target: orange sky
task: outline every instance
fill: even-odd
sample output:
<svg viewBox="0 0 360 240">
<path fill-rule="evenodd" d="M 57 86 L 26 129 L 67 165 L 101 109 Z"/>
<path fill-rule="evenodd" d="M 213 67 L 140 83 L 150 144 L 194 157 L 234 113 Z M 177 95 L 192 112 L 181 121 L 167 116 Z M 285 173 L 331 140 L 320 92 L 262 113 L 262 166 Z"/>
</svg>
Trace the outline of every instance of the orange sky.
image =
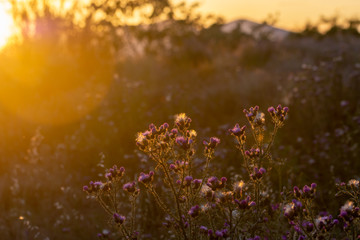
<svg viewBox="0 0 360 240">
<path fill-rule="evenodd" d="M 360 18 L 360 0 L 280 0 L 198 0 L 196 1 L 201 3 L 200 10 L 207 13 L 214 13 L 225 16 L 225 19 L 229 21 L 239 18 L 244 18 L 256 21 L 262 21 L 267 18 L 270 14 L 278 16 L 277 26 L 294 30 L 302 28 L 309 19 L 312 22 L 316 22 L 320 16 L 333 16 L 336 14 L 345 18 L 356 17 Z M 194 2 L 195 0 L 186 0 L 189 2 Z"/>
</svg>

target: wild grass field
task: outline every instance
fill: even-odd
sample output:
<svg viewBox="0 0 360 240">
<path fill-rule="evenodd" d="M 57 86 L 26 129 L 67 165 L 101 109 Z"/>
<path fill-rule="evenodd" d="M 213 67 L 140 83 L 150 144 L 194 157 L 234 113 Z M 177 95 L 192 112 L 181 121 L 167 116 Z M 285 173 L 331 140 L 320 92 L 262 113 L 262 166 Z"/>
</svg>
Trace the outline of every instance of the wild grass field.
<svg viewBox="0 0 360 240">
<path fill-rule="evenodd" d="M 0 50 L 0 239 L 267 239 L 360 239 L 360 43 L 359 20 L 333 17 L 305 27 L 299 33 L 289 32 L 281 39 L 271 37 L 276 29 L 264 24 L 254 25 L 250 32 L 241 31 L 242 20 L 230 31 L 223 31 L 226 24 L 219 17 L 199 15 L 195 7 L 163 0 L 125 1 L 91 1 L 83 6 L 74 0 L 71 7 L 63 5 L 55 6 L 49 1 L 11 1 L 12 15 L 19 30 L 17 35 Z M 140 25 L 130 25 L 126 20 L 138 13 L 144 18 Z M 319 31 L 319 25 L 326 29 Z"/>
</svg>

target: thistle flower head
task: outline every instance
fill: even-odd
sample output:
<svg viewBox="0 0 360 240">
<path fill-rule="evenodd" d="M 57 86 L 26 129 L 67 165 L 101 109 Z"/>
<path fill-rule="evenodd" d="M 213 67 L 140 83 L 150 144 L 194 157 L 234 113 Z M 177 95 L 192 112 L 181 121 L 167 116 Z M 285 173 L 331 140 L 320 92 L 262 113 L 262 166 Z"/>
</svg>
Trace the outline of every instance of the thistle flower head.
<svg viewBox="0 0 360 240">
<path fill-rule="evenodd" d="M 125 172 L 125 168 L 123 167 L 118 168 L 115 164 L 113 167 L 109 169 L 105 175 L 106 178 L 110 181 L 119 179 L 123 176 Z"/>
<path fill-rule="evenodd" d="M 175 120 L 175 124 L 179 130 L 184 130 L 189 128 L 190 126 L 190 124 L 192 120 L 188 117 L 187 117 L 185 113 L 181 113 L 177 115 L 176 114 Z"/>
<path fill-rule="evenodd" d="M 260 149 L 258 148 L 254 149 L 254 148 L 249 149 L 251 150 L 246 150 L 245 153 L 246 157 L 247 155 L 248 157 L 254 159 L 252 158 L 256 158 L 260 156 Z"/>
<path fill-rule="evenodd" d="M 317 185 L 316 183 L 312 183 L 310 186 L 306 185 L 303 187 L 302 192 L 300 190 L 301 196 L 301 197 L 306 198 L 310 198 L 308 199 L 314 198 L 316 190 Z"/>
<path fill-rule="evenodd" d="M 193 189 L 198 189 L 200 186 L 202 182 L 202 179 L 195 179 L 192 181 L 193 187 Z"/>
<path fill-rule="evenodd" d="M 113 218 L 115 222 L 116 223 L 121 225 L 122 224 L 123 224 L 126 219 L 126 217 L 118 214 L 119 213 L 115 213 L 113 214 Z"/>
<path fill-rule="evenodd" d="M 328 231 L 334 226 L 339 223 L 337 219 L 333 219 L 332 215 L 328 214 L 326 214 L 322 216 L 318 216 L 315 220 L 315 223 L 316 227 L 322 231 Z"/>
<path fill-rule="evenodd" d="M 189 211 L 188 212 L 189 215 L 194 218 L 198 216 L 200 212 L 200 207 L 198 205 L 194 205 L 196 206 L 191 207 Z"/>
<path fill-rule="evenodd" d="M 215 190 L 220 189 L 224 187 L 227 180 L 225 177 L 222 177 L 220 181 L 219 181 L 217 177 L 213 176 L 209 178 L 208 177 L 206 185 L 209 187 L 214 191 L 217 191 Z"/>
<path fill-rule="evenodd" d="M 191 176 L 186 176 L 184 179 L 184 186 L 190 186 L 193 179 L 193 177 Z"/>
<path fill-rule="evenodd" d="M 281 127 L 289 111 L 289 108 L 287 107 L 283 107 L 279 104 L 276 108 L 272 107 L 269 107 L 268 110 L 269 113 L 272 118 L 273 122 L 279 126 L 280 127 Z"/>
<path fill-rule="evenodd" d="M 314 227 L 313 223 L 312 223 L 308 221 L 304 221 L 302 225 L 307 232 L 312 232 L 314 228 Z"/>
<path fill-rule="evenodd" d="M 144 184 L 148 184 L 148 183 L 152 182 L 154 173 L 153 171 L 150 171 L 149 174 L 144 174 L 146 173 L 141 172 L 139 178 L 138 176 L 138 181 Z"/>
<path fill-rule="evenodd" d="M 245 133 L 246 125 L 245 125 L 240 128 L 238 123 L 237 122 L 233 128 L 228 130 L 231 134 L 237 137 L 238 137 L 244 134 Z"/>
<path fill-rule="evenodd" d="M 349 181 L 347 185 L 350 187 L 357 189 L 359 188 L 359 180 L 353 179 L 349 180 Z"/>
<path fill-rule="evenodd" d="M 200 226 L 199 229 L 200 233 L 205 234 L 207 234 L 208 230 L 209 229 L 205 226 Z"/>
<path fill-rule="evenodd" d="M 182 149 L 187 150 L 188 150 L 193 142 L 193 140 L 188 138 L 186 138 L 182 136 L 176 138 L 176 142 Z"/>
<path fill-rule="evenodd" d="M 248 195 L 245 199 L 241 200 L 235 199 L 234 201 L 238 206 L 241 209 L 250 209 L 248 208 L 253 207 L 257 204 L 255 202 L 251 201 L 250 195 L 249 197 Z"/>
<path fill-rule="evenodd" d="M 261 168 L 259 169 L 256 167 L 255 166 L 253 173 L 250 174 L 250 177 L 254 180 L 261 179 L 264 174 L 266 173 L 266 169 L 265 168 Z"/>
<path fill-rule="evenodd" d="M 244 109 L 243 111 L 248 120 L 251 125 L 253 125 L 253 123 L 258 113 L 259 107 L 257 106 L 253 107 L 248 108 L 250 109 Z"/>
<path fill-rule="evenodd" d="M 127 182 L 129 183 L 125 183 L 123 186 L 123 190 L 127 192 L 131 193 L 135 192 L 136 188 L 135 187 L 135 182 Z"/>
<path fill-rule="evenodd" d="M 205 140 L 203 142 L 204 145 L 210 149 L 214 149 L 216 147 L 220 144 L 220 139 L 215 137 L 211 137 L 209 142 Z"/>
</svg>

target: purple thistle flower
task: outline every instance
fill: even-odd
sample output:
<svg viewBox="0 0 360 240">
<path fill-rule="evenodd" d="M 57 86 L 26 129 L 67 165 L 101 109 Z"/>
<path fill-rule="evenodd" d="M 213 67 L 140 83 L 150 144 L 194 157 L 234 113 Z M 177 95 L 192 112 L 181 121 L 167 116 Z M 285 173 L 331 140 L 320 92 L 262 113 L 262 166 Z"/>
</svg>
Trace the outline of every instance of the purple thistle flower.
<svg viewBox="0 0 360 240">
<path fill-rule="evenodd" d="M 110 181 L 111 181 L 113 177 L 112 178 L 112 174 L 113 173 L 109 172 L 105 174 L 105 177 Z"/>
<path fill-rule="evenodd" d="M 200 186 L 202 182 L 202 179 L 194 179 L 192 182 L 194 186 L 193 185 L 193 189 L 198 189 Z"/>
<path fill-rule="evenodd" d="M 254 172 L 251 174 L 249 175 L 251 176 L 253 180 L 260 179 L 261 179 L 264 173 L 266 173 L 266 172 L 265 168 L 260 168 L 259 170 L 256 166 L 254 169 Z"/>
<path fill-rule="evenodd" d="M 94 186 L 99 187 L 100 187 L 104 184 L 103 183 L 99 181 L 95 181 L 97 182 L 94 182 Z"/>
<path fill-rule="evenodd" d="M 266 169 L 265 168 L 261 168 L 260 167 L 259 172 L 262 174 L 266 173 Z"/>
<path fill-rule="evenodd" d="M 312 232 L 314 228 L 314 226 L 311 222 L 305 221 L 304 221 L 302 225 L 306 230 L 308 232 Z"/>
<path fill-rule="evenodd" d="M 149 174 L 144 174 L 146 173 L 141 172 L 139 178 L 138 176 L 138 181 L 143 183 L 144 184 L 150 183 L 153 179 L 154 172 L 152 171 L 150 171 Z"/>
<path fill-rule="evenodd" d="M 228 130 L 232 135 L 237 136 L 241 136 L 243 134 L 246 127 L 244 125 L 243 129 L 239 127 L 239 126 L 238 122 L 233 128 Z"/>
<path fill-rule="evenodd" d="M 207 234 L 208 228 L 204 226 L 201 226 L 199 227 L 200 233 L 204 233 Z"/>
<path fill-rule="evenodd" d="M 219 143 L 220 145 L 220 139 L 215 137 L 211 137 L 210 140 L 210 142 L 208 146 L 210 148 L 215 148 Z"/>
<path fill-rule="evenodd" d="M 219 189 L 224 187 L 227 180 L 226 177 L 222 177 L 220 182 L 217 177 L 213 176 L 209 178 L 208 179 L 206 185 L 212 189 L 214 191 L 216 191 L 216 189 Z"/>
<path fill-rule="evenodd" d="M 188 212 L 189 215 L 194 218 L 198 216 L 200 212 L 200 207 L 198 205 L 194 205 L 196 206 L 191 207 L 189 211 Z"/>
<path fill-rule="evenodd" d="M 123 186 L 123 190 L 128 192 L 131 193 L 135 192 L 136 188 L 135 190 L 135 182 L 127 182 L 129 183 L 125 183 Z"/>
<path fill-rule="evenodd" d="M 173 171 L 176 170 L 176 165 L 174 164 L 170 164 L 169 169 Z"/>
<path fill-rule="evenodd" d="M 216 231 L 215 232 L 215 236 L 218 237 L 223 237 L 223 232 L 219 230 L 218 230 Z"/>
<path fill-rule="evenodd" d="M 115 223 L 120 224 L 120 225 L 123 224 L 123 223 L 126 219 L 126 217 L 118 214 L 119 213 L 114 213 L 113 216 Z"/>
<path fill-rule="evenodd" d="M 192 176 L 186 176 L 184 179 L 184 186 L 190 186 L 191 182 L 192 182 L 193 178 Z"/>
<path fill-rule="evenodd" d="M 271 107 L 268 108 L 268 112 L 271 114 L 274 114 L 275 112 L 275 108 L 271 106 Z"/>
<path fill-rule="evenodd" d="M 182 136 L 176 138 L 176 142 L 179 146 L 185 150 L 189 149 L 190 147 L 190 145 L 193 141 L 191 139 L 185 138 Z"/>
<path fill-rule="evenodd" d="M 309 186 L 305 185 L 303 188 L 304 195 L 305 194 L 307 194 L 311 192 L 311 188 Z"/>
<path fill-rule="evenodd" d="M 171 130 L 171 134 L 176 135 L 178 134 L 178 129 L 174 128 L 172 129 Z"/>
</svg>

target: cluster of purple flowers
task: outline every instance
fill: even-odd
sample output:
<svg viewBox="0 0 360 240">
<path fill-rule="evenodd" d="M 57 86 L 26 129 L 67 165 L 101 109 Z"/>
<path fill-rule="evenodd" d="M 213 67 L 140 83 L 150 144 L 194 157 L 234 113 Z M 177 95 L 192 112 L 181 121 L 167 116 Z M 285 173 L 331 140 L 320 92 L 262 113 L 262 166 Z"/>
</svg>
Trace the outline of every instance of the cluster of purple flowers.
<svg viewBox="0 0 360 240">
<path fill-rule="evenodd" d="M 279 104 L 276 108 L 276 110 L 274 107 L 270 107 L 268 108 L 268 112 L 269 112 L 272 118 L 275 123 L 282 124 L 284 121 L 288 113 L 289 109 L 288 107 L 283 107 Z"/>
<path fill-rule="evenodd" d="M 194 205 L 196 206 L 191 207 L 189 211 L 188 212 L 189 215 L 193 218 L 197 217 L 200 213 L 200 209 L 201 210 L 199 206 L 198 205 Z"/>
<path fill-rule="evenodd" d="M 254 169 L 254 172 L 250 174 L 250 177 L 254 180 L 256 180 L 261 179 L 266 172 L 266 170 L 267 169 L 263 168 L 258 169 L 256 166 Z"/>
<path fill-rule="evenodd" d="M 231 135 L 235 136 L 239 144 L 242 145 L 245 143 L 246 139 L 245 128 L 246 130 L 246 125 L 245 125 L 241 127 L 240 128 L 238 122 L 234 127 L 234 128 L 228 130 L 231 134 Z"/>
<path fill-rule="evenodd" d="M 205 154 L 213 152 L 216 147 L 220 144 L 220 139 L 215 137 L 211 137 L 209 141 L 209 142 L 205 140 L 204 139 L 203 144 L 205 147 Z"/>
<path fill-rule="evenodd" d="M 257 205 L 256 204 L 254 201 L 251 201 L 251 197 L 249 196 L 248 195 L 245 199 L 241 200 L 235 199 L 234 201 L 238 206 L 241 209 L 248 209 Z"/>
<path fill-rule="evenodd" d="M 219 181 L 217 177 L 213 176 L 209 178 L 208 177 L 206 185 L 212 189 L 214 191 L 216 191 L 218 189 L 224 188 L 227 181 L 227 178 L 226 177 L 222 177 Z"/>
<path fill-rule="evenodd" d="M 95 181 L 97 182 L 90 181 L 89 186 L 85 185 L 84 187 L 83 185 L 83 191 L 84 191 L 89 194 L 94 194 L 98 193 L 103 187 L 104 185 L 105 184 L 99 181 Z"/>
<path fill-rule="evenodd" d="M 113 216 L 113 218 L 116 224 L 121 224 L 119 225 L 123 224 L 126 219 L 126 217 L 118 214 L 119 213 L 114 213 Z"/>
<path fill-rule="evenodd" d="M 176 138 L 176 142 L 182 149 L 186 150 L 190 149 L 191 144 L 194 142 L 191 138 L 180 136 Z"/>
<path fill-rule="evenodd" d="M 123 167 L 118 168 L 115 164 L 113 167 L 108 170 L 108 171 L 105 175 L 106 178 L 110 181 L 119 179 L 123 176 L 125 172 L 125 168 Z"/>
<path fill-rule="evenodd" d="M 229 237 L 229 232 L 227 228 L 218 230 L 215 230 L 209 229 L 205 226 L 200 226 L 199 231 L 200 229 L 200 233 L 204 235 L 210 237 L 208 238 L 212 240 L 225 239 Z"/>
<path fill-rule="evenodd" d="M 360 214 L 359 207 L 356 207 L 353 201 L 348 201 L 340 208 L 340 212 L 339 217 L 343 219 L 344 220 L 346 225 L 344 226 L 346 227 L 353 221 L 358 218 L 360 218 Z"/>
<path fill-rule="evenodd" d="M 139 177 L 138 178 L 138 182 L 140 182 L 146 185 L 152 182 L 153 180 L 154 172 L 152 171 L 150 171 L 149 174 L 144 174 L 146 173 L 141 172 Z"/>
<path fill-rule="evenodd" d="M 124 184 L 123 186 L 123 190 L 129 193 L 134 193 L 136 191 L 135 182 L 134 180 L 133 182 L 129 182 Z"/>
<path fill-rule="evenodd" d="M 335 225 L 339 224 L 339 220 L 338 219 L 334 219 L 329 213 L 325 212 L 322 212 L 315 220 L 315 224 L 318 229 L 322 232 L 327 232 L 331 230 Z"/>
<path fill-rule="evenodd" d="M 243 111 L 250 124 L 252 127 L 252 129 L 263 129 L 263 128 L 265 124 L 265 118 L 263 113 L 259 112 L 259 107 L 257 106 L 253 107 L 251 107 L 247 110 L 248 109 L 244 109 Z"/>
<path fill-rule="evenodd" d="M 188 162 L 182 161 L 177 160 L 176 162 L 175 160 L 175 163 L 169 165 L 169 169 L 172 171 L 177 172 L 184 171 L 188 166 Z"/>
<path fill-rule="evenodd" d="M 244 113 L 249 122 L 252 123 L 254 121 L 258 114 L 259 110 L 259 106 L 254 106 L 256 107 L 250 107 L 248 110 L 246 109 L 243 110 Z"/>
<path fill-rule="evenodd" d="M 169 139 L 174 139 L 177 135 L 178 134 L 178 130 L 177 129 L 173 129 L 169 131 L 169 124 L 167 123 L 163 123 L 163 124 L 158 127 L 157 127 L 153 124 L 149 124 L 149 130 L 142 132 L 138 133 L 136 140 L 136 144 L 139 148 L 141 150 L 145 151 L 151 143 L 155 140 L 159 140 L 159 146 L 156 147 L 163 147 L 162 145 L 167 144 L 165 143 L 171 140 Z"/>
<path fill-rule="evenodd" d="M 193 177 L 191 176 L 186 176 L 183 180 L 182 182 L 180 179 L 175 182 L 179 185 L 181 185 L 182 188 L 189 187 L 190 187 L 194 190 L 198 189 L 201 185 L 202 181 L 201 179 L 193 179 Z"/>
<path fill-rule="evenodd" d="M 254 149 L 254 148 L 249 149 L 251 150 L 246 150 L 245 153 L 245 155 L 249 157 L 250 158 L 256 158 L 260 156 L 260 149 L 258 148 Z"/>
<path fill-rule="evenodd" d="M 293 190 L 295 197 L 300 198 L 307 199 L 314 198 L 314 197 L 316 190 L 317 185 L 316 183 L 312 183 L 310 186 L 310 187 L 306 185 L 300 190 L 296 185 L 293 189 Z"/>
</svg>

